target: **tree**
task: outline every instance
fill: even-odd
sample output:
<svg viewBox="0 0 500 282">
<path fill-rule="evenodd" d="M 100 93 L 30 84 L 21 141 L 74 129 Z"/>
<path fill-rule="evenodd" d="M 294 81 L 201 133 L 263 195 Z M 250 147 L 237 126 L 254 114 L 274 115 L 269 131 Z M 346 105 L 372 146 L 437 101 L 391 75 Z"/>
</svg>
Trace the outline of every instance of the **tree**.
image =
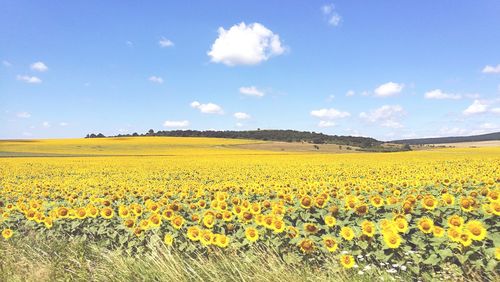
<svg viewBox="0 0 500 282">
<path fill-rule="evenodd" d="M 150 129 L 147 134 L 148 135 L 153 136 L 155 133 L 153 129 Z"/>
</svg>

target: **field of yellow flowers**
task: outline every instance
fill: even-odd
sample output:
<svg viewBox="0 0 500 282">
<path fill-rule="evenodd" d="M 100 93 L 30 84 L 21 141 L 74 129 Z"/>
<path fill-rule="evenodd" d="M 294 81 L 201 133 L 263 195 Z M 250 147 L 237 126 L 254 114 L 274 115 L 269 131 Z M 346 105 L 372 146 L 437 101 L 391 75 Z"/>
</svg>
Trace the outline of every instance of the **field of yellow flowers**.
<svg viewBox="0 0 500 282">
<path fill-rule="evenodd" d="M 313 265 L 321 271 L 323 261 L 334 261 L 342 273 L 353 276 L 382 272 L 429 280 L 450 269 L 461 277 L 474 277 L 481 280 L 499 279 L 500 238 L 500 148 L 445 149 L 394 153 L 324 154 L 314 153 L 285 153 L 239 149 L 231 145 L 250 143 L 254 141 L 198 138 L 160 138 L 146 137 L 96 140 L 81 139 L 0 142 L 0 229 L 4 245 L 31 236 L 53 240 L 82 240 L 110 250 L 118 250 L 130 256 L 154 252 L 157 246 L 194 257 L 215 254 L 241 254 L 257 248 L 273 250 L 278 258 L 288 265 Z"/>
</svg>

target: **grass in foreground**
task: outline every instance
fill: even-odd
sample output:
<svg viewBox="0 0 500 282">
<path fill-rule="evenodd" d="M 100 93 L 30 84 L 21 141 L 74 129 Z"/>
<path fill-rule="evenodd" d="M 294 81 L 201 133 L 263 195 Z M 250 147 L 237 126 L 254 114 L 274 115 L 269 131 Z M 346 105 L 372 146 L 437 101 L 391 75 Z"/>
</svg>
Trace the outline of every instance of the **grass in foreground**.
<svg viewBox="0 0 500 282">
<path fill-rule="evenodd" d="M 326 257 L 321 262 L 315 261 L 296 263 L 287 263 L 280 256 L 278 251 L 261 246 L 257 246 L 247 253 L 223 253 L 215 251 L 207 255 L 187 256 L 162 244 L 155 247 L 154 251 L 133 256 L 100 248 L 95 244 L 82 241 L 68 241 L 39 239 L 31 236 L 17 240 L 0 241 L 0 281 L 163 281 L 318 281 L 407 281 L 416 279 L 400 268 L 395 271 L 387 271 L 392 266 L 382 266 L 378 268 L 362 269 L 355 268 L 344 270 L 337 261 Z M 432 279 L 461 281 L 465 279 L 449 273 L 434 273 Z M 482 281 L 480 274 L 473 274 L 468 281 Z"/>
</svg>

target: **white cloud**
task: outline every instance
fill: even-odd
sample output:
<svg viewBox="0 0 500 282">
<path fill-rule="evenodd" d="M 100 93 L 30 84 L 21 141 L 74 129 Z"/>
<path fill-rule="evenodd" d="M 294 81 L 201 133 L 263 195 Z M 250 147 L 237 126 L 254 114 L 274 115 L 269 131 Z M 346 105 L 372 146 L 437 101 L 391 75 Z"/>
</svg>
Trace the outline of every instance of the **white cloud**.
<svg viewBox="0 0 500 282">
<path fill-rule="evenodd" d="M 480 127 L 482 129 L 496 129 L 499 127 L 495 124 L 486 122 L 486 123 L 481 124 Z"/>
<path fill-rule="evenodd" d="M 355 91 L 354 90 L 351 90 L 347 91 L 347 92 L 345 96 L 350 97 L 355 95 Z"/>
<path fill-rule="evenodd" d="M 44 72 L 48 70 L 48 68 L 43 62 L 39 61 L 37 62 L 36 62 L 30 65 L 30 68 L 35 71 L 42 72 Z"/>
<path fill-rule="evenodd" d="M 483 68 L 482 72 L 484 73 L 491 74 L 495 74 L 500 73 L 500 64 L 496 65 L 498 66 L 492 66 L 488 65 Z"/>
<path fill-rule="evenodd" d="M 156 76 L 152 76 L 148 78 L 148 80 L 155 83 L 162 84 L 164 82 L 163 78 Z"/>
<path fill-rule="evenodd" d="M 35 76 L 21 75 L 17 75 L 16 79 L 27 83 L 33 84 L 37 84 L 42 83 L 42 80 L 39 78 Z"/>
<path fill-rule="evenodd" d="M 237 124 L 236 122 L 236 127 L 243 127 L 244 125 L 243 124 L 238 122 Z"/>
<path fill-rule="evenodd" d="M 366 121 L 372 123 L 378 123 L 380 126 L 392 128 L 401 128 L 404 126 L 397 120 L 405 114 L 404 110 L 401 106 L 397 105 L 385 105 L 378 108 L 367 113 L 362 111 L 359 116 Z"/>
<path fill-rule="evenodd" d="M 265 92 L 261 90 L 254 86 L 250 86 L 248 87 L 241 87 L 239 88 L 239 92 L 244 95 L 251 96 L 263 97 L 265 94 Z"/>
<path fill-rule="evenodd" d="M 163 48 L 170 47 L 174 46 L 174 43 L 170 40 L 164 37 L 162 37 L 159 41 L 159 43 L 158 41 L 159 46 Z"/>
<path fill-rule="evenodd" d="M 471 93 L 463 95 L 467 98 L 473 99 L 477 99 L 481 97 L 480 96 L 478 93 Z"/>
<path fill-rule="evenodd" d="M 184 128 L 189 126 L 190 124 L 191 123 L 187 120 L 175 121 L 170 121 L 168 120 L 163 123 L 164 128 L 165 127 L 174 128 Z"/>
<path fill-rule="evenodd" d="M 42 124 L 43 127 L 47 128 L 51 126 L 49 122 L 48 121 L 44 121 Z"/>
<path fill-rule="evenodd" d="M 3 66 L 8 67 L 12 66 L 13 65 L 9 62 L 5 60 L 2 61 Z"/>
<path fill-rule="evenodd" d="M 65 126 L 69 125 L 68 124 L 67 122 L 60 122 L 59 125 L 64 127 Z"/>
<path fill-rule="evenodd" d="M 324 109 L 314 110 L 310 112 L 311 116 L 312 116 L 325 119 L 335 119 L 349 117 L 351 113 L 344 111 L 340 111 L 336 109 L 332 108 L 328 109 Z"/>
<path fill-rule="evenodd" d="M 234 112 L 234 117 L 239 120 L 242 120 L 249 119 L 252 117 L 248 114 L 243 112 L 236 112 L 235 114 Z"/>
<path fill-rule="evenodd" d="M 375 94 L 375 96 L 382 97 L 394 96 L 402 91 L 404 87 L 404 84 L 400 84 L 393 82 L 389 82 L 379 86 L 374 90 Z"/>
<path fill-rule="evenodd" d="M 328 4 L 321 7 L 321 10 L 323 14 L 326 18 L 329 24 L 333 26 L 337 26 L 341 23 L 342 19 L 342 18 L 335 10 L 335 8 L 333 4 Z"/>
<path fill-rule="evenodd" d="M 492 113 L 496 114 L 500 114 L 500 107 L 496 107 L 498 108 L 494 108 L 490 110 Z"/>
<path fill-rule="evenodd" d="M 20 112 L 15 115 L 19 118 L 30 118 L 31 116 L 31 114 L 27 112 Z"/>
<path fill-rule="evenodd" d="M 439 89 L 434 89 L 436 90 L 429 91 L 424 94 L 424 97 L 427 99 L 460 99 L 462 95 L 445 93 L 443 91 Z"/>
<path fill-rule="evenodd" d="M 335 122 L 331 121 L 327 121 L 321 120 L 320 122 L 319 120 L 318 127 L 320 127 L 324 128 L 328 127 L 332 127 L 336 125 Z"/>
<path fill-rule="evenodd" d="M 280 40 L 279 35 L 275 34 L 260 23 L 254 23 L 247 25 L 243 22 L 233 26 L 227 30 L 220 26 L 218 30 L 219 35 L 213 44 L 210 51 L 206 52 L 211 58 L 211 62 L 222 63 L 229 66 L 244 65 L 255 65 L 267 60 L 273 56 L 277 56 L 282 54 L 286 51 Z"/>
<path fill-rule="evenodd" d="M 476 99 L 468 108 L 463 111 L 463 114 L 466 115 L 470 115 L 483 113 L 487 111 L 488 107 L 489 106 L 485 103 L 481 102 L 481 101 Z"/>
<path fill-rule="evenodd" d="M 218 105 L 213 103 L 210 103 L 202 104 L 197 101 L 195 101 L 190 104 L 190 106 L 199 110 L 200 110 L 200 112 L 208 114 L 222 114 L 224 113 L 222 108 Z"/>
</svg>

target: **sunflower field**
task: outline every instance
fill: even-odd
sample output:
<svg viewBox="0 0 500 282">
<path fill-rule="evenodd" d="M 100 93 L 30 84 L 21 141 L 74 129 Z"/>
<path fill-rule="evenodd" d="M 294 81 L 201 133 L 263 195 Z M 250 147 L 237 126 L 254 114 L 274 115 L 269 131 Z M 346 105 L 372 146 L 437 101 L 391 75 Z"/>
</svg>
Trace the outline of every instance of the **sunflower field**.
<svg viewBox="0 0 500 282">
<path fill-rule="evenodd" d="M 158 245 L 192 256 L 219 254 L 242 254 L 257 246 L 276 251 L 281 260 L 291 265 L 321 265 L 326 259 L 336 261 L 340 269 L 354 276 L 378 270 L 431 280 L 438 273 L 452 271 L 462 277 L 474 276 L 486 280 L 499 279 L 500 238 L 500 148 L 445 149 L 394 153 L 323 154 L 319 153 L 283 153 L 239 149 L 224 141 L 189 140 L 190 146 L 150 147 L 150 142 L 161 143 L 160 138 L 136 138 L 150 150 L 141 154 L 139 145 L 127 156 L 125 148 L 117 147 L 115 154 L 107 154 L 98 148 L 98 154 L 78 142 L 53 156 L 34 156 L 0 157 L 0 240 L 7 242 L 29 236 L 54 240 L 70 240 L 77 239 L 132 256 L 154 251 Z M 0 145 L 0 151 L 23 151 L 34 144 Z M 30 152 L 51 154 L 50 145 L 41 151 Z M 127 141 L 115 141 L 120 146 Z"/>
</svg>

